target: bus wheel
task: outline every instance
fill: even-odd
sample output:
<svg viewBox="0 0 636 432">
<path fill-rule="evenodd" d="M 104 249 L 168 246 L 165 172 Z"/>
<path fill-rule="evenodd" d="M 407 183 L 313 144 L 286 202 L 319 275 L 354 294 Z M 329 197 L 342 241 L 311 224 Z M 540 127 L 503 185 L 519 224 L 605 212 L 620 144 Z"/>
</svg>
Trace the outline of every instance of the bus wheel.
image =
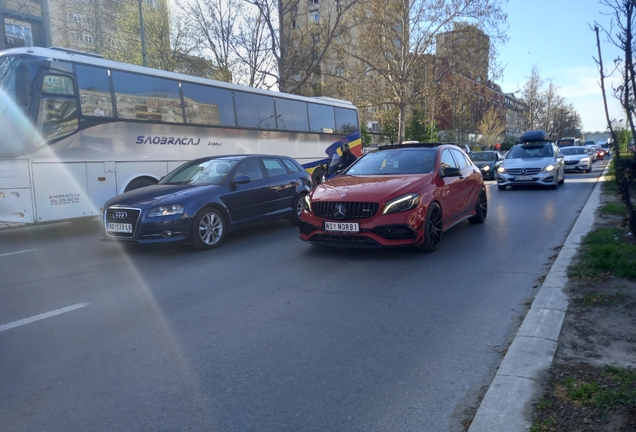
<svg viewBox="0 0 636 432">
<path fill-rule="evenodd" d="M 192 235 L 191 244 L 193 248 L 201 250 L 212 249 L 218 247 L 222 242 L 226 233 L 226 222 L 219 210 L 211 207 L 208 207 L 201 210 L 194 218 L 192 226 Z"/>
<path fill-rule="evenodd" d="M 135 179 L 129 183 L 125 190 L 125 192 L 156 184 L 158 183 L 155 179 L 148 177 L 142 177 L 140 178 Z"/>
<path fill-rule="evenodd" d="M 312 181 L 314 186 L 316 186 L 322 183 L 323 177 L 325 173 L 324 169 L 320 168 L 317 168 L 313 171 L 312 176 Z"/>
</svg>

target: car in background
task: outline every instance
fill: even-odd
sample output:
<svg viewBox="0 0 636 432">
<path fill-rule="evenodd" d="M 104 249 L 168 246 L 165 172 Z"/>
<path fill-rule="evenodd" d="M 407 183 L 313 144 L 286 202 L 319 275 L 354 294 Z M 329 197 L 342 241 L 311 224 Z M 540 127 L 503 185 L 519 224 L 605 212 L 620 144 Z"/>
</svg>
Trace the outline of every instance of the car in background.
<svg viewBox="0 0 636 432">
<path fill-rule="evenodd" d="M 496 180 L 497 177 L 496 172 L 496 168 L 501 164 L 503 157 L 499 152 L 495 151 L 478 151 L 469 153 L 469 156 L 474 164 L 480 169 L 483 178 L 486 179 Z"/>
<path fill-rule="evenodd" d="M 219 246 L 228 232 L 254 223 L 286 218 L 297 225 L 305 196 L 310 191 L 312 184 L 310 176 L 296 160 L 283 156 L 261 155 L 232 155 L 201 158 L 185 163 L 168 174 L 157 184 L 126 192 L 111 199 L 105 204 L 101 219 L 102 240 L 126 243 L 186 243 L 197 249 L 211 249 Z"/>
<path fill-rule="evenodd" d="M 606 141 L 600 144 L 605 153 L 606 156 L 609 157 L 611 156 L 611 144 Z"/>
<path fill-rule="evenodd" d="M 559 150 L 564 157 L 564 168 L 566 172 L 570 171 L 579 172 L 591 172 L 592 168 L 592 159 L 587 149 L 582 146 L 577 146 L 575 147 L 563 147 Z"/>
<path fill-rule="evenodd" d="M 631 140 L 628 145 L 628 150 L 634 152 L 636 152 L 636 143 L 635 145 L 634 140 Z"/>
<path fill-rule="evenodd" d="M 593 140 L 586 140 L 583 144 L 584 146 L 591 145 L 596 145 L 596 142 Z"/>
<path fill-rule="evenodd" d="M 315 245 L 367 248 L 390 247 L 414 247 L 418 250 L 432 252 L 439 248 L 444 231 L 465 220 L 475 224 L 481 224 L 486 220 L 488 205 L 486 190 L 481 174 L 466 153 L 453 143 L 412 143 L 381 146 L 377 152 L 367 154 L 360 158 L 343 173 L 318 186 L 305 197 L 305 206 L 300 216 L 299 239 Z"/>
<path fill-rule="evenodd" d="M 596 154 L 596 159 L 599 160 L 604 160 L 605 156 L 605 150 L 599 145 L 593 145 L 595 146 L 591 146 L 594 150 Z"/>
<path fill-rule="evenodd" d="M 592 144 L 594 145 L 586 145 L 585 147 L 588 153 L 592 159 L 592 162 L 596 162 L 597 160 L 597 158 L 596 149 L 594 148 L 596 144 Z"/>
<path fill-rule="evenodd" d="M 564 159 L 558 148 L 550 139 L 547 133 L 541 130 L 528 131 L 521 136 L 518 143 L 513 146 L 497 170 L 497 182 L 499 190 L 505 190 L 508 186 L 535 185 L 545 186 L 555 189 L 565 181 L 565 168 Z"/>
</svg>

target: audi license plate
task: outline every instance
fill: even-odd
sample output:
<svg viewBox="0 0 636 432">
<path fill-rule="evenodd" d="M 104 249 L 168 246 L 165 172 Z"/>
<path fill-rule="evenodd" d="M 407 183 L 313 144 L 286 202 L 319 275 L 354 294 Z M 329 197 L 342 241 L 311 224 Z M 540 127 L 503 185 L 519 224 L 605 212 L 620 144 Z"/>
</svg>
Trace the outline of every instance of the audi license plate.
<svg viewBox="0 0 636 432">
<path fill-rule="evenodd" d="M 348 232 L 355 233 L 359 232 L 359 223 L 352 223 L 330 222 L 324 222 L 325 226 L 324 227 L 324 231 L 331 232 Z"/>
<path fill-rule="evenodd" d="M 529 181 L 533 180 L 533 176 L 517 176 L 516 175 L 515 180 L 522 181 Z"/>
<path fill-rule="evenodd" d="M 111 232 L 128 233 L 132 233 L 132 224 L 126 223 L 108 223 L 107 227 L 107 231 Z"/>
</svg>

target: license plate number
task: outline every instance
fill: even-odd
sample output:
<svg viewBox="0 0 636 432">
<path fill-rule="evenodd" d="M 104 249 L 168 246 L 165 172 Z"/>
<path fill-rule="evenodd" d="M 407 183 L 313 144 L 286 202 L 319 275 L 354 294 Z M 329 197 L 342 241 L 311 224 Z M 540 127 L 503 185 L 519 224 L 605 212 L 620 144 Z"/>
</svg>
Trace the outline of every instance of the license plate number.
<svg viewBox="0 0 636 432">
<path fill-rule="evenodd" d="M 347 223 L 325 222 L 324 230 L 331 232 L 350 232 L 355 233 L 359 232 L 359 223 Z"/>
<path fill-rule="evenodd" d="M 128 233 L 132 233 L 132 224 L 124 223 L 108 223 L 107 227 L 107 231 L 112 232 Z"/>
<path fill-rule="evenodd" d="M 515 180 L 533 180 L 533 176 L 516 176 Z"/>
</svg>

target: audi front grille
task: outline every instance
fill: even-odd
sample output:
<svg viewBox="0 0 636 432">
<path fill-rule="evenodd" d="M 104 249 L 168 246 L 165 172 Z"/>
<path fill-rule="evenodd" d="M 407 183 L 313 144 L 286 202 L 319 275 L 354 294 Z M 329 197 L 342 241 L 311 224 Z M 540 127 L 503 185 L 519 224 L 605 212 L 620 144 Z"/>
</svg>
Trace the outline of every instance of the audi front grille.
<svg viewBox="0 0 636 432">
<path fill-rule="evenodd" d="M 132 233 L 107 232 L 108 237 L 121 238 L 132 238 L 135 233 L 138 220 L 141 212 L 139 209 L 127 208 L 107 208 L 105 216 L 105 226 L 108 226 L 108 223 L 123 223 L 132 224 Z"/>
<path fill-rule="evenodd" d="M 355 220 L 372 218 L 377 212 L 380 204 L 371 202 L 312 202 L 312 208 L 315 215 L 320 218 L 330 220 Z M 342 215 L 342 218 L 335 215 Z"/>
</svg>

